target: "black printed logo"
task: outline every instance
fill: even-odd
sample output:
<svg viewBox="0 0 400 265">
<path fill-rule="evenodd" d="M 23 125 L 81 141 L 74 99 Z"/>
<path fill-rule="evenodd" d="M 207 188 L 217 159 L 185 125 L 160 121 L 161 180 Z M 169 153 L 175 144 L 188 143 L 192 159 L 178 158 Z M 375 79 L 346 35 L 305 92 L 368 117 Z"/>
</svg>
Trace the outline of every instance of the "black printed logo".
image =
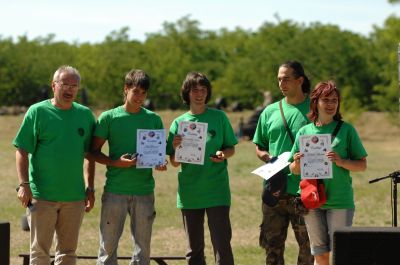
<svg viewBox="0 0 400 265">
<path fill-rule="evenodd" d="M 216 135 L 216 131 L 212 129 L 213 130 L 208 131 L 208 135 L 210 138 L 214 138 Z"/>
<path fill-rule="evenodd" d="M 78 133 L 80 136 L 84 136 L 85 132 L 83 128 L 78 128 Z"/>
</svg>

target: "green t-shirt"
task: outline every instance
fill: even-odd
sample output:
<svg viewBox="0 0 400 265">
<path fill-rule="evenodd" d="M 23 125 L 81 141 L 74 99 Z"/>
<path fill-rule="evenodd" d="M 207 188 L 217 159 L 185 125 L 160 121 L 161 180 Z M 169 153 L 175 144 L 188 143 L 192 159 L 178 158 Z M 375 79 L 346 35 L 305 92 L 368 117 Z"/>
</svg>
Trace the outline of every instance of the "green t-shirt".
<svg viewBox="0 0 400 265">
<path fill-rule="evenodd" d="M 269 152 L 271 156 L 278 156 L 285 152 L 290 152 L 293 145 L 289 135 L 288 134 L 283 121 L 279 107 L 279 102 L 276 102 L 268 106 L 267 106 L 260 116 L 253 140 L 254 143 Z M 289 128 L 294 136 L 296 135 L 300 128 L 307 124 L 309 121 L 306 115 L 309 111 L 310 100 L 308 96 L 302 103 L 294 105 L 288 104 L 284 98 L 282 101 L 282 107 Z M 284 168 L 288 175 L 287 190 L 285 191 L 289 194 L 295 195 L 298 190 L 300 178 L 298 175 L 291 174 L 288 168 Z"/>
<path fill-rule="evenodd" d="M 33 105 L 28 109 L 21 126 L 13 142 L 13 145 L 26 151 L 29 153 L 29 177 L 30 185 L 34 198 L 51 201 L 77 201 L 85 199 L 85 185 L 83 175 L 83 162 L 85 152 L 89 151 L 90 143 L 95 122 L 95 119 L 92 113 L 88 108 L 77 103 L 73 103 L 72 108 L 68 110 L 61 110 L 52 105 L 50 100 L 46 100 Z"/>
<path fill-rule="evenodd" d="M 333 175 L 333 179 L 324 179 L 325 189 L 327 197 L 327 202 L 320 208 L 327 209 L 355 209 L 352 183 L 352 179 L 350 175 L 350 171 L 341 167 L 338 167 L 333 161 L 332 165 Z M 357 132 L 353 126 L 348 123 L 344 122 L 334 140 L 331 147 L 333 151 L 339 154 L 342 159 L 358 160 L 367 156 L 366 150 L 364 148 Z M 292 155 L 299 151 L 299 143 L 298 139 L 300 135 L 321 134 L 332 134 L 337 124 L 337 121 L 335 121 L 323 126 L 316 126 L 313 124 L 309 124 L 301 129 L 296 136 L 296 140 L 292 150 Z"/>
<path fill-rule="evenodd" d="M 116 160 L 126 153 L 136 153 L 137 143 L 136 144 L 137 129 L 164 129 L 160 116 L 153 112 L 143 108 L 137 113 L 127 113 L 122 105 L 113 109 L 103 112 L 98 119 L 94 135 L 107 140 L 109 147 L 109 156 L 112 160 Z M 105 191 L 117 194 L 132 195 L 147 195 L 154 192 L 155 183 L 151 168 L 144 168 L 139 169 L 135 167 L 123 168 L 107 166 Z"/>
<path fill-rule="evenodd" d="M 220 163 L 213 163 L 209 157 L 217 151 L 228 147 L 232 147 L 238 143 L 231 125 L 225 113 L 219 110 L 207 108 L 206 111 L 198 115 L 193 115 L 188 112 L 178 117 L 172 122 L 168 139 L 167 148 L 167 154 L 173 154 L 174 152 L 172 145 L 173 136 L 177 134 L 179 122 L 184 121 L 204 122 L 208 124 L 208 129 L 205 153 L 204 165 L 181 163 L 181 169 L 178 175 L 177 207 L 181 209 L 195 209 L 212 207 L 217 206 L 230 206 L 231 202 L 231 198 L 227 165 L 227 160 Z"/>
</svg>

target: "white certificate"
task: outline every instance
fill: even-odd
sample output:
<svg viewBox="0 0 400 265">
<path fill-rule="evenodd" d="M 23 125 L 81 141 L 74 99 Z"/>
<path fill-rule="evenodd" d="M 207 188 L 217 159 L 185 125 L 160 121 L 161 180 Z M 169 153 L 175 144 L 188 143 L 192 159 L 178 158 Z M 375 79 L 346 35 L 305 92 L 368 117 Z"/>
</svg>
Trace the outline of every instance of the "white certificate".
<svg viewBox="0 0 400 265">
<path fill-rule="evenodd" d="M 332 178 L 332 162 L 327 158 L 326 153 L 331 151 L 331 134 L 317 134 L 315 135 L 304 135 L 299 137 L 300 145 L 300 151 L 303 155 L 300 160 L 301 174 L 301 179 L 319 179 Z"/>
<path fill-rule="evenodd" d="M 163 129 L 156 130 L 138 129 L 137 132 L 137 157 L 136 168 L 152 168 L 158 165 L 161 165 L 165 163 L 166 144 L 165 135 L 165 130 Z"/>
<path fill-rule="evenodd" d="M 179 162 L 195 164 L 204 165 L 205 148 L 207 136 L 208 123 L 185 121 L 181 121 L 178 126 L 178 134 L 182 136 L 182 140 L 181 144 L 176 149 L 175 160 Z"/>
<path fill-rule="evenodd" d="M 278 156 L 276 160 L 267 163 L 251 172 L 252 173 L 257 175 L 267 180 L 283 169 L 291 163 L 288 161 L 290 157 L 291 152 L 285 152 Z"/>
</svg>

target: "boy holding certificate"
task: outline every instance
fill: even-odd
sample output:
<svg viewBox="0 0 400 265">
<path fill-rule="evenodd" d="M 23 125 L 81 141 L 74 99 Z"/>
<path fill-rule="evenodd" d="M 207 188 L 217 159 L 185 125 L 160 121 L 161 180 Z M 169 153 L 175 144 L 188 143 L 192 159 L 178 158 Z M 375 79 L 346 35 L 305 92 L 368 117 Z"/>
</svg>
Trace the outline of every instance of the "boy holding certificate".
<svg viewBox="0 0 400 265">
<path fill-rule="evenodd" d="M 336 228 L 346 226 L 351 226 L 355 210 L 354 199 L 352 184 L 351 171 L 365 171 L 367 165 L 366 158 L 367 154 L 361 142 L 359 135 L 352 125 L 346 122 L 343 123 L 338 131 L 334 129 L 342 119 L 340 112 L 340 93 L 333 81 L 327 81 L 318 83 L 310 96 L 310 110 L 308 117 L 312 122 L 299 130 L 292 151 L 294 161 L 290 166 L 290 170 L 295 174 L 300 174 L 300 167 L 305 166 L 303 160 L 303 154 L 299 152 L 300 148 L 299 137 L 306 135 L 312 135 L 312 138 L 318 139 L 321 134 L 331 134 L 335 131 L 337 131 L 330 148 L 327 149 L 325 155 L 332 163 L 333 178 L 324 178 L 323 180 L 327 197 L 326 203 L 319 208 L 311 209 L 304 217 L 311 244 L 311 253 L 315 256 L 315 265 L 329 265 L 330 251 L 332 250 L 333 234 Z M 302 179 L 308 177 L 302 175 Z"/>
<path fill-rule="evenodd" d="M 153 221 L 155 217 L 154 200 L 154 189 L 155 183 L 152 172 L 152 168 L 136 168 L 137 157 L 133 153 L 137 152 L 138 147 L 137 138 L 137 132 L 142 129 L 149 130 L 156 130 L 163 129 L 162 119 L 157 114 L 142 107 L 147 95 L 150 84 L 149 76 L 141 70 L 132 70 L 125 76 L 124 93 L 124 104 L 101 114 L 98 120 L 92 141 L 92 153 L 96 161 L 107 166 L 106 178 L 107 178 L 102 199 L 100 226 L 100 246 L 97 264 L 117 264 L 117 252 L 118 242 L 123 231 L 126 216 L 129 215 L 131 220 L 131 233 L 135 243 L 132 256 L 133 264 L 150 265 L 150 245 Z M 101 150 L 107 140 L 109 147 L 109 156 L 105 155 Z M 166 164 L 155 166 L 156 170 L 166 170 Z"/>
<path fill-rule="evenodd" d="M 189 264 L 206 264 L 204 253 L 204 219 L 207 214 L 216 265 L 234 265 L 233 256 L 230 242 L 232 234 L 229 214 L 231 199 L 227 166 L 227 159 L 234 155 L 237 140 L 231 125 L 225 113 L 220 110 L 208 108 L 206 104 L 211 96 L 211 85 L 206 76 L 200 73 L 194 72 L 188 74 L 181 88 L 181 96 L 185 104 L 189 105 L 190 110 L 172 121 L 167 144 L 167 152 L 170 156 L 172 166 L 182 166 L 178 176 L 179 184 L 177 198 L 177 206 L 181 211 L 188 243 L 188 249 L 186 256 Z M 202 145 L 205 140 L 205 146 Z"/>
</svg>

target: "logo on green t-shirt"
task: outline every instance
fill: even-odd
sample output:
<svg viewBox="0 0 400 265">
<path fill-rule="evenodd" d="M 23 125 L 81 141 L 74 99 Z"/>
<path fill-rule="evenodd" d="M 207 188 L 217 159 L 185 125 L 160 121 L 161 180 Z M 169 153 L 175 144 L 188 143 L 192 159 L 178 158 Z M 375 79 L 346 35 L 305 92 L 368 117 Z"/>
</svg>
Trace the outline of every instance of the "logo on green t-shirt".
<svg viewBox="0 0 400 265">
<path fill-rule="evenodd" d="M 83 128 L 78 128 L 78 133 L 80 136 L 84 136 L 84 132 L 85 133 Z"/>
<path fill-rule="evenodd" d="M 212 129 L 208 132 L 208 136 L 211 138 L 214 138 L 216 135 L 216 131 Z"/>
</svg>

